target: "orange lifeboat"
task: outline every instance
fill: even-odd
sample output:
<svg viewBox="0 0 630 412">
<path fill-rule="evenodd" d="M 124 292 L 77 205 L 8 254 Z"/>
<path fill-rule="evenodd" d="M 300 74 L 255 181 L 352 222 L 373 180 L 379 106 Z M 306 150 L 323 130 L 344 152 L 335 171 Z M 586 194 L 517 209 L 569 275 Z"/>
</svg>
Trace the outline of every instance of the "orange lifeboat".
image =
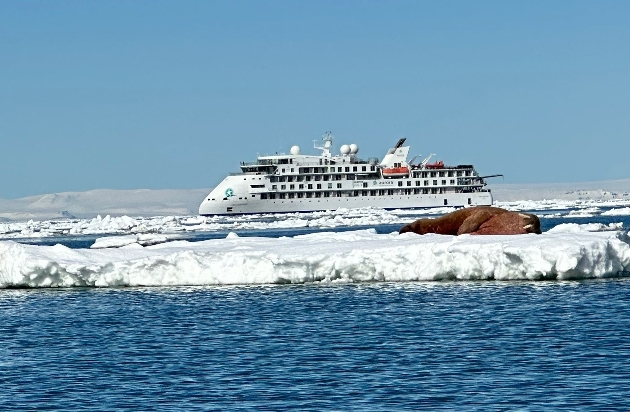
<svg viewBox="0 0 630 412">
<path fill-rule="evenodd" d="M 426 168 L 429 169 L 440 169 L 444 168 L 444 164 L 443 161 L 436 161 L 436 162 L 429 164 L 426 165 Z"/>
<path fill-rule="evenodd" d="M 383 176 L 388 177 L 407 176 L 409 173 L 409 168 L 408 166 L 405 166 L 401 167 L 395 167 L 383 168 L 382 171 Z"/>
</svg>

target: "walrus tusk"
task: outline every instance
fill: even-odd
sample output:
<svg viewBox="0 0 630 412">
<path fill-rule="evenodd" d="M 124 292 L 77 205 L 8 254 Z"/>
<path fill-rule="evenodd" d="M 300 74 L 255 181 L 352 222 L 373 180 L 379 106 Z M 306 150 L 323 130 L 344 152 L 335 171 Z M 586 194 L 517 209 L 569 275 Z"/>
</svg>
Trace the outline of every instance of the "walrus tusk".
<svg viewBox="0 0 630 412">
<path fill-rule="evenodd" d="M 523 229 L 528 229 L 532 227 L 532 224 L 531 224 L 524 226 Z"/>
</svg>

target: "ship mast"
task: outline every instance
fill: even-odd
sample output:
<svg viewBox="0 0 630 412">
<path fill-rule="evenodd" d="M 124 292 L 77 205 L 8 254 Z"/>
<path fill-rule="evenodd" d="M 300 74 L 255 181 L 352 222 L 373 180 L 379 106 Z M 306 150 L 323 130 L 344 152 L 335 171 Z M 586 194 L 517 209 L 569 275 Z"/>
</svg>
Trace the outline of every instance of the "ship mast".
<svg viewBox="0 0 630 412">
<path fill-rule="evenodd" d="M 314 148 L 317 149 L 322 150 L 322 152 L 321 156 L 328 158 L 332 156 L 331 155 L 330 149 L 332 146 L 333 136 L 332 134 L 329 130 L 327 133 L 326 131 L 322 137 L 323 142 L 324 140 L 324 146 L 317 146 L 317 145 L 314 140 Z"/>
</svg>

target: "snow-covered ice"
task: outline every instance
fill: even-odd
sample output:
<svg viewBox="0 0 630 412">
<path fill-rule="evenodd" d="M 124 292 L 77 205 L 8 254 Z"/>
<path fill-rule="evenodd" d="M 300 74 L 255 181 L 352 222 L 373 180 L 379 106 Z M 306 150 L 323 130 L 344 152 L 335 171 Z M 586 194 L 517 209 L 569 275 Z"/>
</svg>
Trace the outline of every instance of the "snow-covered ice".
<svg viewBox="0 0 630 412">
<path fill-rule="evenodd" d="M 465 280 L 515 280 L 580 279 L 625 276 L 630 269 L 630 247 L 618 231 L 591 232 L 567 226 L 541 235 L 489 236 L 458 236 L 402 234 L 379 234 L 373 229 L 344 232 L 322 232 L 300 236 L 275 238 L 239 237 L 233 233 L 224 238 L 198 242 L 176 241 L 144 247 L 136 241 L 115 249 L 70 249 L 62 245 L 48 246 L 25 245 L 10 241 L 0 241 L 0 287 L 26 286 L 35 287 L 174 285 L 271 284 L 276 283 Z"/>
<path fill-rule="evenodd" d="M 420 217 L 432 217 L 453 211 L 454 208 L 441 208 L 406 210 L 385 210 L 377 208 L 347 209 L 304 213 L 266 214 L 203 217 L 199 216 L 161 216 L 156 217 L 100 216 L 90 219 L 62 219 L 0 223 L 0 239 L 12 239 L 35 238 L 70 235 L 131 234 L 148 234 L 152 233 L 167 234 L 191 232 L 204 232 L 242 230 L 287 229 L 304 227 L 323 228 L 370 226 L 389 224 L 407 224 Z M 564 200 L 549 201 L 549 200 L 537 201 L 496 202 L 496 206 L 515 211 L 528 211 L 538 214 L 541 219 L 556 217 L 577 218 L 601 216 L 630 216 L 630 200 L 607 200 L 603 201 L 585 200 L 568 201 Z"/>
</svg>

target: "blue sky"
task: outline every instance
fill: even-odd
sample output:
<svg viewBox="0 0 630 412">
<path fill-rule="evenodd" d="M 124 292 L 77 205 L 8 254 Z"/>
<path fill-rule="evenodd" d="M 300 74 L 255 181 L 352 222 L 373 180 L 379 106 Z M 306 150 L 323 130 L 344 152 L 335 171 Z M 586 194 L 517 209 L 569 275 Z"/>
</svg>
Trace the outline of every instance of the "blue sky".
<svg viewBox="0 0 630 412">
<path fill-rule="evenodd" d="M 344 143 L 358 143 L 362 157 L 380 156 L 401 137 L 407 137 L 413 155 L 434 153 L 448 164 L 473 163 L 482 174 L 504 173 L 506 183 L 566 182 L 630 178 L 630 2 L 626 1 L 286 1 L 115 1 L 0 1 L 0 198 L 12 198 L 36 194 L 102 188 L 197 188 L 214 186 L 229 172 L 238 171 L 238 162 L 255 160 L 255 155 L 286 151 L 295 143 L 311 154 L 312 141 L 331 129 L 337 148 Z"/>
</svg>

